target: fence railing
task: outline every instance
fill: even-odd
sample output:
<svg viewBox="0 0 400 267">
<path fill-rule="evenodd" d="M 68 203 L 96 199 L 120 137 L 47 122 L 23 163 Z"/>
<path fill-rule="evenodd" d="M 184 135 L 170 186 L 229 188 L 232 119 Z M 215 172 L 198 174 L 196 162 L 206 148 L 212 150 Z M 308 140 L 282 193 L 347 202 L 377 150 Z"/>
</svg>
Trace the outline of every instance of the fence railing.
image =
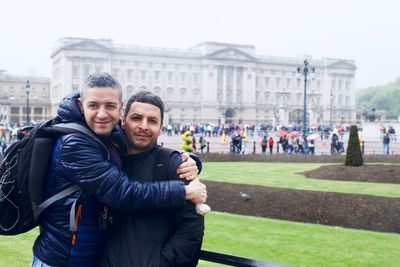
<svg viewBox="0 0 400 267">
<path fill-rule="evenodd" d="M 284 265 L 266 262 L 265 261 L 257 260 L 226 254 L 209 251 L 203 250 L 201 250 L 200 255 L 200 259 L 206 261 L 222 264 L 230 266 L 256 267 L 289 267 L 288 265 Z"/>
</svg>

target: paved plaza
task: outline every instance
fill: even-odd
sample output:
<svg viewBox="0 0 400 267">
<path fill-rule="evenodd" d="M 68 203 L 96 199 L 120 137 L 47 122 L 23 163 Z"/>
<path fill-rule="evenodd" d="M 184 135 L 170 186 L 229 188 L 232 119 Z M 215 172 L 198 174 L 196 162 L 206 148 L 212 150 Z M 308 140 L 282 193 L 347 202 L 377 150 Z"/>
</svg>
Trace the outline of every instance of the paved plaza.
<svg viewBox="0 0 400 267">
<path fill-rule="evenodd" d="M 379 136 L 379 132 L 376 132 L 376 137 L 371 133 L 366 133 L 367 138 L 364 141 L 364 154 L 383 154 L 383 148 L 382 141 Z M 211 153 L 230 153 L 230 138 L 226 136 L 225 143 L 223 143 L 221 137 L 206 137 L 206 141 L 209 142 L 209 148 Z M 163 143 L 165 147 L 181 150 L 181 145 L 183 142 L 180 135 L 167 136 L 167 134 L 162 134 L 159 138 L 159 144 Z M 330 154 L 330 140 L 326 139 L 322 140 L 320 138 L 316 139 L 315 154 L 320 155 L 325 155 Z M 260 143 L 261 137 L 257 136 L 253 137 L 249 136 L 249 141 L 246 146 L 247 154 L 253 153 L 254 147 L 255 144 L 255 153 L 260 154 L 261 152 L 261 148 Z M 400 155 L 400 139 L 396 143 L 393 139 L 389 147 L 390 155 Z M 273 136 L 275 142 L 274 145 L 273 154 L 277 153 L 276 145 L 279 138 L 276 132 L 270 132 L 267 134 Z M 346 150 L 348 139 L 348 132 L 343 137 L 344 144 Z M 281 146 L 278 152 L 283 153 Z M 203 152 L 207 152 L 205 148 Z M 363 138 L 363 133 L 360 137 Z M 199 149 L 196 151 L 200 153 Z M 199 148 L 199 145 L 196 146 Z"/>
</svg>

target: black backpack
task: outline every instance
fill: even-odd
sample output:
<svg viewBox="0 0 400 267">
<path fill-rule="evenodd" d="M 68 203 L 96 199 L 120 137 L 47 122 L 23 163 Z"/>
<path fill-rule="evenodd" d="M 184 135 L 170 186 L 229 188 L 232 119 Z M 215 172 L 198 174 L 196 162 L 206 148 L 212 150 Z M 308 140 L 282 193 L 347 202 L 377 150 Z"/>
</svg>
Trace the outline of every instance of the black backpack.
<svg viewBox="0 0 400 267">
<path fill-rule="evenodd" d="M 58 117 L 41 123 L 34 127 L 27 127 L 19 131 L 19 140 L 12 144 L 6 151 L 0 167 L 0 235 L 14 235 L 26 232 L 38 225 L 39 216 L 43 210 L 56 201 L 61 199 L 79 190 L 77 185 L 72 186 L 62 191 L 46 200 L 42 199 L 42 191 L 43 183 L 53 150 L 55 142 L 58 138 L 70 133 L 83 133 L 93 138 L 102 144 L 95 135 L 88 128 L 76 123 L 59 123 Z"/>
</svg>

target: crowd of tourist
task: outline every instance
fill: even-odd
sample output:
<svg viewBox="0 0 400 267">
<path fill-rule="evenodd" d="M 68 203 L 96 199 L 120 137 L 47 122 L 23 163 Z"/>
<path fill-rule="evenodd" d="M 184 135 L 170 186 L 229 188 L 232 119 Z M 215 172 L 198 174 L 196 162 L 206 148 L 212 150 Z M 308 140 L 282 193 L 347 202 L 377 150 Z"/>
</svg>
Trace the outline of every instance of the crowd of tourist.
<svg viewBox="0 0 400 267">
<path fill-rule="evenodd" d="M 331 154 L 339 154 L 344 153 L 345 149 L 343 134 L 349 130 L 349 125 L 339 125 L 333 128 L 325 126 L 312 126 L 307 129 L 305 138 L 303 135 L 302 127 L 298 125 L 291 125 L 287 126 L 279 125 L 274 127 L 268 124 L 238 124 L 232 123 L 223 125 L 211 123 L 187 123 L 183 124 L 169 124 L 163 127 L 162 133 L 169 136 L 180 135 L 189 130 L 192 134 L 192 145 L 194 150 L 203 153 L 207 145 L 207 138 L 213 137 L 217 137 L 221 138 L 221 143 L 229 144 L 229 152 L 243 154 L 251 153 L 249 146 L 250 141 L 259 140 L 258 144 L 263 154 L 268 153 L 272 155 L 275 151 L 279 153 L 298 154 L 315 154 L 315 145 L 318 140 L 330 142 L 331 150 Z M 0 154 L 3 155 L 8 146 L 17 138 L 18 131 L 20 128 L 17 123 L 13 128 L 0 127 Z M 390 142 L 396 142 L 396 132 L 393 126 L 386 127 L 382 126 L 380 129 L 380 135 L 383 141 L 383 153 L 388 154 Z"/>
<path fill-rule="evenodd" d="M 217 137 L 221 138 L 221 144 L 229 144 L 229 152 L 233 153 L 244 154 L 251 153 L 249 146 L 249 141 L 259 139 L 259 145 L 263 154 L 267 153 L 272 154 L 277 150 L 277 153 L 300 154 L 315 154 L 315 145 L 318 140 L 324 141 L 329 140 L 331 143 L 331 154 L 340 154 L 344 152 L 343 133 L 349 130 L 349 126 L 343 125 L 332 128 L 320 126 L 312 126 L 306 130 L 306 136 L 303 136 L 302 127 L 297 125 L 284 126 L 280 125 L 275 127 L 267 124 L 233 124 L 218 125 L 211 123 L 186 123 L 188 124 L 172 125 L 170 124 L 164 127 L 163 132 L 169 136 L 182 134 L 187 131 L 192 132 L 192 143 L 194 150 L 198 149 L 196 141 L 204 143 L 200 148 L 205 148 L 206 138 L 213 137 Z"/>
</svg>

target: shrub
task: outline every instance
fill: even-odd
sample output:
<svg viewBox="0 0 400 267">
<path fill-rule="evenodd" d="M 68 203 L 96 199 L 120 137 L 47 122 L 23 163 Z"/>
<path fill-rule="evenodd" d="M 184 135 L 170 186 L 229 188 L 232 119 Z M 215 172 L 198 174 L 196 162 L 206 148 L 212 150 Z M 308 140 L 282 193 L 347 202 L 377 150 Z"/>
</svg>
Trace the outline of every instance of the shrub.
<svg viewBox="0 0 400 267">
<path fill-rule="evenodd" d="M 358 134 L 358 130 L 356 125 L 352 125 L 350 129 L 350 133 L 348 143 L 346 154 L 345 163 L 346 166 L 362 166 L 363 164 L 363 157 L 361 151 L 360 143 Z"/>
<path fill-rule="evenodd" d="M 187 131 L 182 135 L 182 139 L 184 142 L 181 146 L 183 150 L 184 151 L 189 152 L 193 152 L 192 142 L 191 135 L 192 134 L 191 131 Z"/>
</svg>

